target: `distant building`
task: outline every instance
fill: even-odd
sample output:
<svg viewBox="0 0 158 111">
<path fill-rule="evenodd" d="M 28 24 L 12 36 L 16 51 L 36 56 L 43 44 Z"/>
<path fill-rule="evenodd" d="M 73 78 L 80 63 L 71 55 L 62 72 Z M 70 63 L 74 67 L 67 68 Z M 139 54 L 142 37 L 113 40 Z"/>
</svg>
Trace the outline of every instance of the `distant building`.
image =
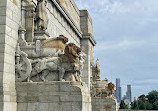
<svg viewBox="0 0 158 111">
<path fill-rule="evenodd" d="M 121 92 L 122 93 L 121 91 L 120 80 L 118 77 L 116 80 L 116 87 L 115 94 L 117 101 L 117 102 L 121 102 L 122 96 Z"/>
<path fill-rule="evenodd" d="M 137 95 L 135 98 L 134 96 L 134 101 L 137 101 L 138 99 Z"/>
<path fill-rule="evenodd" d="M 132 96 L 131 89 L 131 85 L 127 85 L 127 86 L 126 99 L 128 99 L 131 103 L 132 101 Z"/>
</svg>

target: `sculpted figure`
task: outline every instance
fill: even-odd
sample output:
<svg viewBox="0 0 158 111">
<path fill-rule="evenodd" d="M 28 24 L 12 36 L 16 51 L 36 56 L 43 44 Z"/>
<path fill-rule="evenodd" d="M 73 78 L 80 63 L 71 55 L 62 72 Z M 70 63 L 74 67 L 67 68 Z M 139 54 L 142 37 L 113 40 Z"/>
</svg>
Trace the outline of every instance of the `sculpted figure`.
<svg viewBox="0 0 158 111">
<path fill-rule="evenodd" d="M 96 61 L 96 68 L 99 72 L 100 71 L 99 60 L 98 58 Z"/>
<path fill-rule="evenodd" d="M 74 74 L 76 79 L 76 81 L 81 81 L 80 77 L 82 68 L 82 66 L 84 63 L 85 54 L 82 53 L 80 48 L 75 45 L 76 44 L 71 43 L 67 45 L 65 49 L 65 54 L 62 54 L 56 57 L 48 57 L 43 59 L 39 59 L 35 60 L 32 62 L 33 68 L 31 76 L 35 76 L 40 73 L 42 73 L 40 77 L 43 81 L 46 81 L 45 77 L 49 74 L 50 71 L 58 71 L 59 73 L 59 80 L 62 81 L 63 81 L 63 79 L 65 72 L 69 72 Z"/>
<path fill-rule="evenodd" d="M 106 85 L 104 86 L 106 87 L 97 87 L 93 86 L 91 90 L 92 90 L 91 96 L 92 95 L 94 97 L 110 97 L 114 98 L 115 89 L 114 91 L 115 85 L 111 82 Z M 104 81 L 105 80 L 101 81 L 104 82 Z M 106 79 L 106 81 L 107 81 L 107 80 Z"/>
<path fill-rule="evenodd" d="M 62 81 L 63 81 L 63 77 L 65 72 L 65 69 L 63 65 L 61 64 L 60 59 L 59 57 L 49 57 L 47 58 L 34 60 L 32 63 L 33 67 L 31 75 L 32 76 L 30 77 L 35 76 L 40 73 L 41 73 L 40 78 L 44 81 L 46 81 L 45 77 L 49 74 L 49 71 L 59 71 L 59 80 Z"/>
<path fill-rule="evenodd" d="M 48 0 L 38 0 L 38 3 L 36 9 L 36 21 L 35 19 L 36 26 L 35 30 L 44 30 L 44 32 L 47 28 L 48 22 L 48 17 L 46 9 L 47 1 Z"/>
<path fill-rule="evenodd" d="M 100 80 L 100 72 L 99 59 L 98 60 L 97 58 L 96 63 L 92 68 L 92 71 L 93 81 L 97 81 Z"/>
<path fill-rule="evenodd" d="M 109 96 L 110 95 L 114 95 L 115 91 L 115 89 L 114 91 L 115 86 L 111 81 L 108 85 Z"/>
<path fill-rule="evenodd" d="M 29 76 L 30 76 L 32 68 L 31 64 L 31 60 L 27 58 L 28 55 L 24 52 L 20 50 L 19 42 L 16 47 L 15 60 L 15 66 L 16 80 L 18 82 L 22 82 L 27 80 L 28 81 Z"/>
<path fill-rule="evenodd" d="M 74 69 L 75 67 L 74 72 L 75 70 L 74 74 L 76 81 L 82 82 L 81 78 L 82 74 L 83 68 L 85 61 L 86 54 L 82 52 L 81 51 L 78 59 L 77 57 L 77 60 L 75 64 L 75 65 Z"/>
<path fill-rule="evenodd" d="M 68 41 L 68 38 L 63 35 L 58 35 L 60 36 L 56 38 L 59 39 L 63 41 L 65 43 L 69 42 Z"/>
<path fill-rule="evenodd" d="M 81 49 L 73 43 L 69 43 L 65 48 L 65 55 L 67 56 L 67 60 L 63 59 L 64 61 L 62 62 L 68 62 L 68 61 L 72 63 L 78 62 L 77 61 L 77 59 L 75 58 L 79 57 L 79 55 L 81 51 Z"/>
</svg>

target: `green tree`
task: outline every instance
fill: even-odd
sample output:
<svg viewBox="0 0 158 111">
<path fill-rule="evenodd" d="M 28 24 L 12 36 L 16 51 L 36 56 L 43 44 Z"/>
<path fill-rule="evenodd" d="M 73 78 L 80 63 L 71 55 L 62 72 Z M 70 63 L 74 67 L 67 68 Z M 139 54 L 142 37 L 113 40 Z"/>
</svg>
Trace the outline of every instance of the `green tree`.
<svg viewBox="0 0 158 111">
<path fill-rule="evenodd" d="M 139 109 L 146 110 L 144 109 L 149 110 L 158 110 L 158 91 L 152 90 L 154 91 L 149 92 L 147 96 L 144 95 L 144 94 L 140 96 L 139 96 L 137 101 L 132 102 L 131 107 L 131 109 Z"/>
<path fill-rule="evenodd" d="M 135 101 L 131 103 L 131 109 L 139 109 L 138 104 L 138 103 L 135 99 Z"/>
<path fill-rule="evenodd" d="M 120 107 L 120 109 L 128 109 L 128 107 L 123 100 L 121 100 Z"/>
<path fill-rule="evenodd" d="M 157 110 L 158 108 L 158 91 L 154 90 L 150 92 L 149 92 L 147 96 L 146 96 L 148 100 L 148 102 L 152 105 L 152 109 L 155 110 Z"/>
<path fill-rule="evenodd" d="M 152 110 L 153 108 L 152 104 L 147 101 L 146 100 L 145 105 L 147 110 Z"/>
<path fill-rule="evenodd" d="M 139 106 L 139 109 L 144 110 L 146 109 L 145 103 L 143 101 L 139 100 L 138 102 Z"/>
<path fill-rule="evenodd" d="M 158 109 L 158 100 L 155 100 L 154 104 L 153 105 L 153 109 L 156 110 Z"/>
</svg>

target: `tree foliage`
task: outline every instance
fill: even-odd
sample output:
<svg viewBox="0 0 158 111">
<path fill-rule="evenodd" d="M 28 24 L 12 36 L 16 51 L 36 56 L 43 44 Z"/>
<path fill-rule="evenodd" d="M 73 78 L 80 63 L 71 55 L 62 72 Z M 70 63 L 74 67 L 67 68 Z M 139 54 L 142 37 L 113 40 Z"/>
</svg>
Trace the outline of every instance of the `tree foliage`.
<svg viewBox="0 0 158 111">
<path fill-rule="evenodd" d="M 158 110 L 158 91 L 154 91 L 156 90 L 149 92 L 147 96 L 144 95 L 144 94 L 138 97 L 138 100 L 131 103 L 131 109 L 135 109 L 150 110 Z"/>
<path fill-rule="evenodd" d="M 153 105 L 147 101 L 145 102 L 146 110 L 152 110 L 153 109 Z"/>
<path fill-rule="evenodd" d="M 128 109 L 128 107 L 123 100 L 121 100 L 120 107 L 120 109 Z"/>
<path fill-rule="evenodd" d="M 158 108 L 158 91 L 154 91 L 156 90 L 149 92 L 150 93 L 146 96 L 148 99 L 149 103 L 151 103 L 153 107 L 153 110 L 157 110 Z"/>
<path fill-rule="evenodd" d="M 138 101 L 135 101 L 131 103 L 131 109 L 139 109 L 138 105 Z"/>
<path fill-rule="evenodd" d="M 145 102 L 141 100 L 138 101 L 139 107 L 139 109 L 144 110 L 146 109 Z"/>
</svg>

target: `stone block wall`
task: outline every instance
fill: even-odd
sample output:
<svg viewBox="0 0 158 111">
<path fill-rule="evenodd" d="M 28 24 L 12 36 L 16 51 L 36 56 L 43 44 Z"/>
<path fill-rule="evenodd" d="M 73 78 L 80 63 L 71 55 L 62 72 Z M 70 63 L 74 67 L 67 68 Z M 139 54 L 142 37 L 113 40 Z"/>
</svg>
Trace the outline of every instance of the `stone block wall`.
<svg viewBox="0 0 158 111">
<path fill-rule="evenodd" d="M 91 104 L 90 94 L 87 89 L 86 86 L 81 86 L 81 84 L 72 83 L 68 82 L 48 82 L 42 83 L 16 83 L 17 95 L 18 110 L 16 111 L 91 111 Z"/>
<path fill-rule="evenodd" d="M 16 111 L 17 108 L 15 107 L 17 106 L 16 101 L 15 79 L 15 49 L 18 37 L 18 30 L 20 22 L 21 12 L 21 1 L 19 0 L 1 0 L 0 3 L 0 111 Z"/>
<path fill-rule="evenodd" d="M 92 50 L 91 50 L 94 46 L 93 45 L 89 39 L 89 36 L 86 37 L 88 38 L 84 37 L 86 38 L 82 38 L 81 43 L 81 47 L 82 51 L 86 54 L 86 60 L 84 61 L 86 61 L 84 65 L 82 77 L 81 75 L 82 79 L 82 81 L 86 83 L 90 89 L 91 80 L 90 79 L 92 74 L 91 65 L 91 57 L 93 57 L 93 55 L 91 53 Z"/>
<path fill-rule="evenodd" d="M 79 10 L 74 1 L 75 0 L 56 0 L 59 4 L 60 5 L 64 8 L 66 12 L 70 17 L 78 28 L 80 29 L 80 14 Z"/>
<path fill-rule="evenodd" d="M 83 34 L 82 36 L 81 43 L 81 48 L 83 52 L 87 55 L 85 64 L 84 65 L 82 77 L 82 79 L 88 86 L 90 88 L 92 73 L 92 68 L 91 68 L 94 64 L 94 47 L 96 44 L 96 42 L 93 37 L 93 29 L 92 20 L 87 10 L 80 10 L 80 27 Z"/>
<path fill-rule="evenodd" d="M 55 2 L 57 1 L 50 0 L 48 3 L 47 8 L 49 20 L 48 27 L 48 33 L 49 33 L 51 37 L 58 37 L 59 35 L 63 35 L 69 38 L 69 42 L 72 42 L 79 46 L 80 46 L 81 31 L 80 31 L 78 26 L 75 26 L 75 22 L 73 26 L 71 25 L 73 24 L 72 20 L 74 21 L 74 19 L 68 19 L 70 17 L 64 12 L 68 10 L 64 9 L 66 8 L 60 7 L 60 5 Z M 67 5 L 71 6 L 70 1 L 68 0 L 69 1 L 64 1 L 70 3 Z M 70 14 L 75 16 L 75 14 L 74 13 Z M 75 10 L 73 8 L 71 12 Z M 79 17 L 79 15 L 76 16 Z"/>
<path fill-rule="evenodd" d="M 30 111 L 43 111 L 42 108 L 46 108 L 50 111 L 55 111 L 54 109 L 58 108 L 56 111 L 91 111 L 91 103 L 90 92 L 89 87 L 90 89 L 91 65 L 93 63 L 94 55 L 94 49 L 95 42 L 92 36 L 93 32 L 92 22 L 90 17 L 86 10 L 85 16 L 80 16 L 80 12 L 77 7 L 73 0 L 48 0 L 47 9 L 49 19 L 48 28 L 48 32 L 51 37 L 56 37 L 60 35 L 63 35 L 69 38 L 69 42 L 73 42 L 80 47 L 80 45 L 82 49 L 87 55 L 87 57 L 82 78 L 85 83 L 89 86 L 85 88 L 80 88 L 77 90 L 70 91 L 69 86 L 61 85 L 56 85 L 54 89 L 65 87 L 67 88 L 67 91 L 59 91 L 52 93 L 48 91 L 41 93 L 38 92 L 40 88 L 36 89 L 39 84 L 35 83 L 37 86 L 36 88 L 33 83 L 30 87 L 22 83 L 21 88 L 24 90 L 18 91 L 19 87 L 15 87 L 15 50 L 18 38 L 18 30 L 21 23 L 24 28 L 25 26 L 25 9 L 21 9 L 22 0 L 0 0 L 0 111 L 18 111 L 16 110 L 22 111 L 27 105 L 27 108 L 32 108 L 34 109 L 27 109 Z M 84 26 L 84 22 L 86 26 L 86 33 L 84 33 L 84 28 L 81 29 L 80 27 Z M 25 89 L 33 87 L 32 89 L 27 91 L 27 96 Z M 51 99 L 45 96 L 47 95 L 52 97 Z M 49 104 L 45 104 L 48 100 Z M 45 86 L 40 87 L 45 89 Z M 38 99 L 36 96 L 33 95 L 38 95 Z M 83 33 L 86 34 L 83 37 Z M 33 88 L 35 88 L 33 92 L 32 90 Z M 56 99 L 58 95 L 59 93 L 58 99 Z M 17 106 L 17 101 L 18 103 L 18 109 Z M 38 108 L 38 110 L 34 108 Z M 29 102 L 26 104 L 24 103 Z M 86 22 L 83 21 L 86 20 Z M 37 0 L 32 0 L 35 1 Z M 54 86 L 49 86 L 52 87 Z M 17 94 L 16 92 L 17 89 Z M 18 99 L 17 97 L 18 94 Z"/>
<path fill-rule="evenodd" d="M 3 111 L 3 97 L 4 99 L 3 94 L 3 76 L 4 62 L 4 54 L 5 56 L 4 52 L 5 48 L 4 50 L 5 42 L 5 29 L 6 17 L 5 19 L 6 15 L 6 1 L 4 0 L 2 0 L 2 3 L 0 5 L 0 11 L 1 9 L 0 14 L 0 20 L 1 18 L 0 23 L 0 111 Z"/>
<path fill-rule="evenodd" d="M 93 35 L 93 25 L 92 20 L 87 10 L 80 10 L 80 24 L 81 30 L 84 36 L 85 35 L 89 34 Z"/>
<path fill-rule="evenodd" d="M 117 111 L 117 109 L 116 100 L 115 100 L 111 98 L 105 97 L 107 98 L 96 97 L 92 97 L 92 111 Z"/>
</svg>

